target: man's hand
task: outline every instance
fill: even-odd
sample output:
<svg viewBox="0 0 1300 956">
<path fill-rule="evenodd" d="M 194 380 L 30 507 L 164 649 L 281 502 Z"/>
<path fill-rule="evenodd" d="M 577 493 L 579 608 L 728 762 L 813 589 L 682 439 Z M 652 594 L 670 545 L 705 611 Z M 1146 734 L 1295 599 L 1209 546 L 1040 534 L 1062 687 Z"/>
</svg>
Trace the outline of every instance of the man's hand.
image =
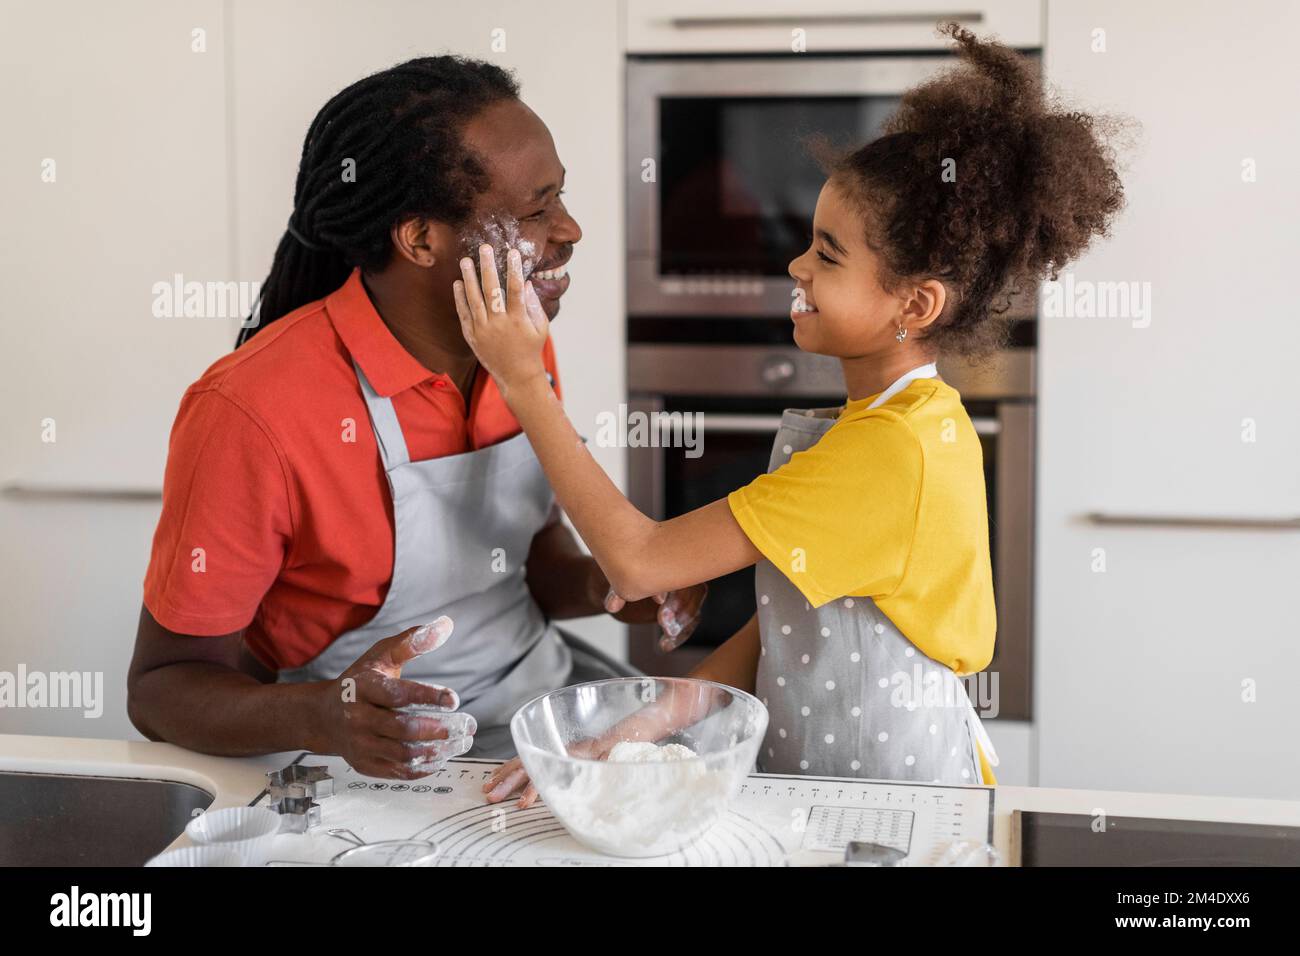
<svg viewBox="0 0 1300 956">
<path fill-rule="evenodd" d="M 662 631 L 659 643 L 660 650 L 666 652 L 672 651 L 686 641 L 697 627 L 700 613 L 707 591 L 707 584 L 698 584 L 691 587 L 661 594 L 639 601 L 628 603 L 611 588 L 604 599 L 604 608 L 619 621 L 630 624 L 656 622 Z"/>
<path fill-rule="evenodd" d="M 460 705 L 458 696 L 453 689 L 400 678 L 402 667 L 416 657 L 435 651 L 452 635 L 453 622 L 445 616 L 430 623 L 377 642 L 333 682 L 322 682 L 321 715 L 327 745 L 360 773 L 368 776 L 413 779 L 432 773 L 449 759 L 469 751 L 477 725 L 471 715 L 425 716 L 398 712 L 398 708 L 418 705 L 452 711 Z"/>
</svg>

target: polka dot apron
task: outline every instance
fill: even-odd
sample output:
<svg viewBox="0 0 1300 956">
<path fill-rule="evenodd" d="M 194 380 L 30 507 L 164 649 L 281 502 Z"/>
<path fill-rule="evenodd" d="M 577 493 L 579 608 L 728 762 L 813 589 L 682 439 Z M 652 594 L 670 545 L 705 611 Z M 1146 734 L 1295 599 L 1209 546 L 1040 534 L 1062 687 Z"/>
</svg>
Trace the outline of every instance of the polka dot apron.
<svg viewBox="0 0 1300 956">
<path fill-rule="evenodd" d="M 769 727 L 757 761 L 761 772 L 919 781 L 961 785 L 982 783 L 977 739 L 991 765 L 998 761 L 962 684 L 950 668 L 924 655 L 868 597 L 844 597 L 814 609 L 779 569 L 766 559 L 756 566 L 756 595 L 762 647 L 757 674 L 757 695 L 769 710 Z M 836 422 L 840 409 L 786 410 L 773 447 L 768 471 L 776 470 L 796 452 L 810 448 Z M 880 395 L 871 407 L 884 403 L 912 379 L 937 375 L 933 364 L 914 369 Z"/>
</svg>

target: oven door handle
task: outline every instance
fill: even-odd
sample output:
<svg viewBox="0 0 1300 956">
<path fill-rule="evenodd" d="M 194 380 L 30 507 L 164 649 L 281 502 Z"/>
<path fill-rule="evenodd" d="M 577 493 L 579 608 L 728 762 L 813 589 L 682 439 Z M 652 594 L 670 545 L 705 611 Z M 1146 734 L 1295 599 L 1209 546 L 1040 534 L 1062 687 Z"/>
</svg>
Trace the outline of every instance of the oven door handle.
<svg viewBox="0 0 1300 956">
<path fill-rule="evenodd" d="M 713 429 L 741 433 L 774 433 L 780 428 L 781 416 L 771 415 L 719 414 L 704 412 L 702 419 L 704 430 Z M 977 435 L 998 435 L 1002 429 L 1001 423 L 996 417 L 976 416 L 971 419 Z"/>
<path fill-rule="evenodd" d="M 704 412 L 701 419 L 704 432 L 714 430 L 744 433 L 775 433 L 780 427 L 782 417 L 777 415 L 719 414 Z"/>
</svg>

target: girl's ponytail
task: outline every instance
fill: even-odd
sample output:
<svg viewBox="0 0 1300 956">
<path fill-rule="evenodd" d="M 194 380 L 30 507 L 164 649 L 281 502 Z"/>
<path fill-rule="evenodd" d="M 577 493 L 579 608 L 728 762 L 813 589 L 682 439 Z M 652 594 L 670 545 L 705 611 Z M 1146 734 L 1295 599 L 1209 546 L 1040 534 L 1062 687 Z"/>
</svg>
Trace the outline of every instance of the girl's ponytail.
<svg viewBox="0 0 1300 956">
<path fill-rule="evenodd" d="M 1036 64 L 1003 44 L 982 40 L 955 23 L 942 28 L 954 41 L 961 64 L 907 92 L 878 139 L 828 163 L 831 177 L 862 210 L 866 242 L 882 257 L 888 289 L 909 278 L 932 277 L 945 281 L 950 293 L 943 315 L 921 334 L 940 350 L 978 356 L 998 346 L 1006 331 L 989 317 L 1006 311 L 1010 292 L 1043 278 L 1055 278 L 1058 270 L 1085 250 L 1094 238 L 1106 235 L 1113 217 L 1123 205 L 1123 189 L 1108 136 L 1127 125 L 1119 118 L 1094 116 L 1061 108 L 1045 95 Z"/>
</svg>

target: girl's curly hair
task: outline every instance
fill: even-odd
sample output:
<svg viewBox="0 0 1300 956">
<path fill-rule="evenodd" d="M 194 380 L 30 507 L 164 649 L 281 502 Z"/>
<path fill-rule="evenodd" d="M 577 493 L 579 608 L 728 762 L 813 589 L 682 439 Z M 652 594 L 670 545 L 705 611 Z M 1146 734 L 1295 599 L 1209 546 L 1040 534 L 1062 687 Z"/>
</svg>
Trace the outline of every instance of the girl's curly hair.
<svg viewBox="0 0 1300 956">
<path fill-rule="evenodd" d="M 1011 49 L 951 23 L 940 30 L 955 41 L 961 63 L 906 93 L 878 139 L 854 151 L 827 161 L 829 175 L 864 214 L 867 244 L 880 255 L 886 268 L 881 282 L 892 291 L 908 278 L 934 277 L 944 282 L 949 294 L 942 315 L 924 331 L 921 338 L 941 350 L 976 356 L 988 353 L 1003 342 L 1005 324 L 990 319 L 1008 310 L 1011 294 L 1045 277 L 1055 279 L 1061 267 L 1082 253 L 1096 236 L 1104 236 L 1125 198 L 1107 135 L 1126 126 L 1123 120 L 1064 110 L 1046 97 L 1035 65 Z"/>
</svg>

